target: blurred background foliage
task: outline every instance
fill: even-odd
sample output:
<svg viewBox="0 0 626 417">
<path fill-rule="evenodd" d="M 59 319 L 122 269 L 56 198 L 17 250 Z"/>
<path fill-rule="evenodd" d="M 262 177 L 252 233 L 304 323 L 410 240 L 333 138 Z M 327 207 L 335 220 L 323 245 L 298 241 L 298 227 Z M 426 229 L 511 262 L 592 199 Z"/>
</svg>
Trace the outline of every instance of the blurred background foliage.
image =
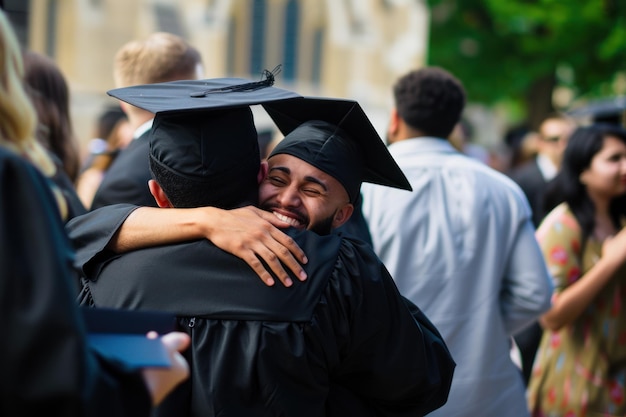
<svg viewBox="0 0 626 417">
<path fill-rule="evenodd" d="M 432 12 L 429 46 L 428 65 L 442 66 L 452 71 L 464 82 L 470 101 L 491 105 L 506 105 L 510 114 L 534 127 L 548 114 L 556 110 L 565 110 L 589 99 L 626 94 L 626 0 L 427 0 Z"/>
</svg>

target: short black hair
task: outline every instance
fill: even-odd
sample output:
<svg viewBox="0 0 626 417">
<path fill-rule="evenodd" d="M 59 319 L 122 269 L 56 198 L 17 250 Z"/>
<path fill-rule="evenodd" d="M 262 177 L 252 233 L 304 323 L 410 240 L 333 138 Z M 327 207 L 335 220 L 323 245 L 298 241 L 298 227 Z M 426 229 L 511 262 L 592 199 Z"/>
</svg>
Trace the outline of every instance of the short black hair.
<svg viewBox="0 0 626 417">
<path fill-rule="evenodd" d="M 447 138 L 459 121 L 466 102 L 466 94 L 462 83 L 450 73 L 440 67 L 427 67 L 412 71 L 398 79 L 393 88 L 395 104 L 400 117 L 411 127 L 429 136 Z"/>
<path fill-rule="evenodd" d="M 152 158 L 150 158 L 150 168 L 153 179 L 160 185 L 171 204 L 177 208 L 191 208 L 207 206 L 211 206 L 226 209 L 231 209 L 251 205 L 258 205 L 258 185 L 255 180 L 249 181 L 245 184 L 237 184 L 231 188 L 231 193 L 219 192 L 224 188 L 230 188 L 228 184 L 214 185 L 208 184 L 204 181 L 198 181 L 188 177 L 178 174 L 158 163 Z M 219 187 L 219 190 L 215 190 L 214 187 Z"/>
</svg>

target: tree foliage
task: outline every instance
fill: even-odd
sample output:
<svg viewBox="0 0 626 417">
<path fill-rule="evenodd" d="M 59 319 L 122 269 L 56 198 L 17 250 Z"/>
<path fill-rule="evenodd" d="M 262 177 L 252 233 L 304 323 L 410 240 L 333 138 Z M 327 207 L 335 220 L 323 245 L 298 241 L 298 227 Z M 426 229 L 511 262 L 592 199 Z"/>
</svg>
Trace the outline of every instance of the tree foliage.
<svg viewBox="0 0 626 417">
<path fill-rule="evenodd" d="M 445 67 L 459 77 L 465 84 L 470 101 L 491 104 L 504 101 L 521 103 L 529 118 L 539 119 L 552 109 L 552 94 L 555 87 L 568 87 L 575 97 L 594 97 L 616 95 L 612 85 L 619 72 L 626 73 L 626 0 L 427 0 L 432 12 L 428 64 Z"/>
</svg>

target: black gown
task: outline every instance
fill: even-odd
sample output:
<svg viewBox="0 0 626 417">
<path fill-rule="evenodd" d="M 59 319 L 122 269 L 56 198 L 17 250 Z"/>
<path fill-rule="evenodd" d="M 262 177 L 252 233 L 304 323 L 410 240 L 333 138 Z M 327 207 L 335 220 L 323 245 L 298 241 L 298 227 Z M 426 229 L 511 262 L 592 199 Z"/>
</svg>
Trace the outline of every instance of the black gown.
<svg viewBox="0 0 626 417">
<path fill-rule="evenodd" d="M 86 347 L 84 328 L 74 301 L 75 290 L 71 279 L 72 273 L 73 251 L 65 234 L 55 200 L 50 191 L 50 184 L 35 167 L 0 147 L 0 249 L 0 336 L 0 416 L 31 416 L 38 415 L 61 416 L 138 416 L 149 415 L 150 399 L 140 374 L 127 372 L 119 366 L 101 359 Z"/>
<path fill-rule="evenodd" d="M 148 188 L 148 182 L 151 178 L 149 163 L 149 141 L 150 129 L 139 137 L 131 141 L 129 145 L 119 153 L 107 171 L 95 195 L 90 210 L 113 204 L 126 203 L 144 206 L 157 207 L 156 203 Z"/>
<path fill-rule="evenodd" d="M 79 247 L 79 262 L 88 277 L 87 284 L 95 306 L 173 312 L 179 317 L 179 325 L 193 337 L 190 361 L 192 372 L 191 380 L 179 397 L 190 409 L 183 412 L 183 405 L 174 406 L 174 415 L 225 416 L 421 416 L 441 406 L 446 401 L 455 365 L 439 333 L 414 305 L 410 311 L 384 266 L 365 243 L 336 235 L 320 236 L 310 232 L 288 231 L 310 259 L 305 268 L 309 277 L 304 283 L 297 281 L 288 289 L 279 284 L 268 288 L 242 260 L 224 252 L 206 240 L 137 250 L 120 256 L 106 253 L 102 250 L 118 226 L 134 208 L 126 206 L 111 206 L 73 220 L 68 226 Z"/>
</svg>

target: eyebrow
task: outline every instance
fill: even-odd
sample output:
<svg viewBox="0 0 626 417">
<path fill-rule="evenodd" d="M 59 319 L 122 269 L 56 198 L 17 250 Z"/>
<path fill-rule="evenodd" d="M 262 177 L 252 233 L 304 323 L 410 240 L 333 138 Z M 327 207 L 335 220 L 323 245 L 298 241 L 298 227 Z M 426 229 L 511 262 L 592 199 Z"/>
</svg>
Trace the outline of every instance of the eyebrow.
<svg viewBox="0 0 626 417">
<path fill-rule="evenodd" d="M 325 183 L 318 179 L 318 178 L 310 176 L 305 176 L 304 178 L 306 182 L 311 182 L 317 184 L 322 187 L 324 191 L 328 191 L 328 189 Z M 288 175 L 292 174 L 289 168 L 281 166 L 275 166 L 269 169 L 270 172 L 276 170 L 280 171 Z"/>
</svg>

